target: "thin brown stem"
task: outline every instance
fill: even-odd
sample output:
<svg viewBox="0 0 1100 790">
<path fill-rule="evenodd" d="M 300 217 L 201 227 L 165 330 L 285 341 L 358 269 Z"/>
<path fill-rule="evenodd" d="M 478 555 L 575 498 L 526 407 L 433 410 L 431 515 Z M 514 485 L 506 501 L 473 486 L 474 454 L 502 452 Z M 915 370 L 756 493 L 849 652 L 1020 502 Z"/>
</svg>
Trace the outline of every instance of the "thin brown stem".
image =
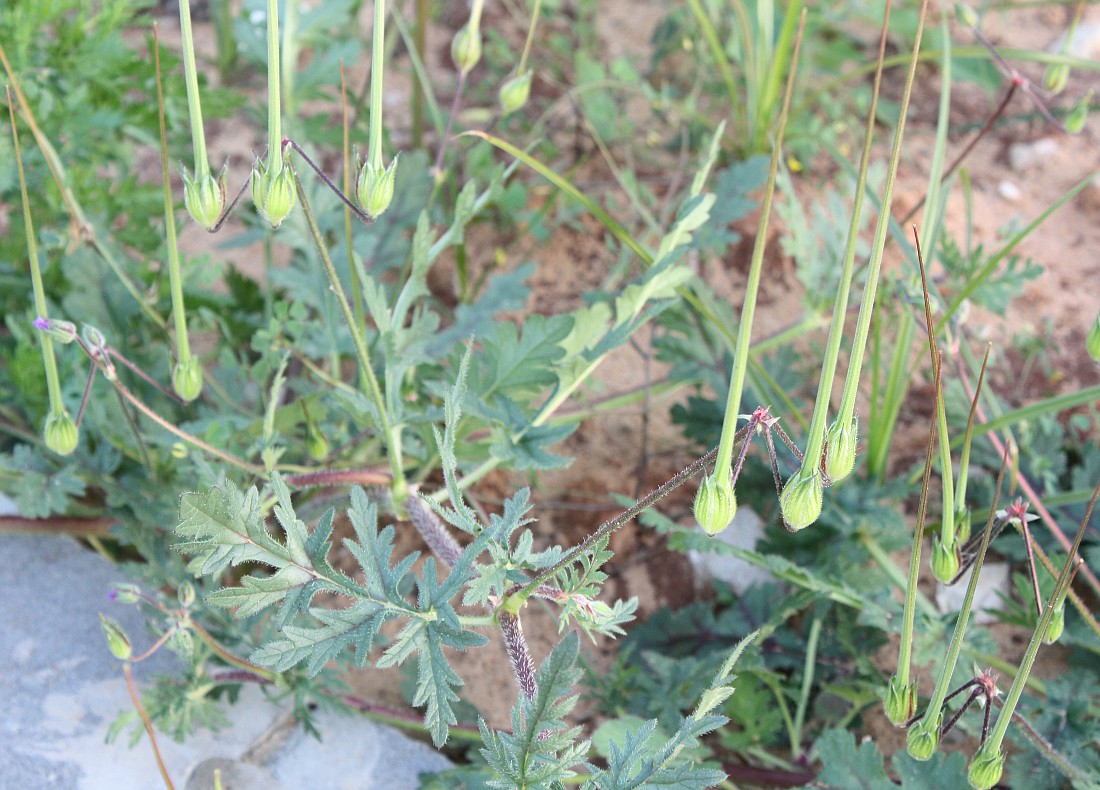
<svg viewBox="0 0 1100 790">
<path fill-rule="evenodd" d="M 175 786 L 171 779 L 160 751 L 153 725 L 149 715 L 141 701 L 133 678 L 131 664 L 127 661 L 123 666 L 126 684 L 133 703 L 141 719 L 149 739 L 159 771 L 168 790 L 175 790 Z"/>
</svg>

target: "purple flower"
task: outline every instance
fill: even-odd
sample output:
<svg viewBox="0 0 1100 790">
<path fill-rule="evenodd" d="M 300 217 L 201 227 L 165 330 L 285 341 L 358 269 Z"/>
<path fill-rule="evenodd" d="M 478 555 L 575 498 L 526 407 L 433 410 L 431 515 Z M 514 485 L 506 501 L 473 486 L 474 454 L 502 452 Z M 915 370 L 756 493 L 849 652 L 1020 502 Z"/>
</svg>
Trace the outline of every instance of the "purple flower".
<svg viewBox="0 0 1100 790">
<path fill-rule="evenodd" d="M 50 327 L 50 321 L 46 317 L 39 316 L 34 319 L 33 324 L 34 327 L 40 330 L 48 330 Z"/>
</svg>

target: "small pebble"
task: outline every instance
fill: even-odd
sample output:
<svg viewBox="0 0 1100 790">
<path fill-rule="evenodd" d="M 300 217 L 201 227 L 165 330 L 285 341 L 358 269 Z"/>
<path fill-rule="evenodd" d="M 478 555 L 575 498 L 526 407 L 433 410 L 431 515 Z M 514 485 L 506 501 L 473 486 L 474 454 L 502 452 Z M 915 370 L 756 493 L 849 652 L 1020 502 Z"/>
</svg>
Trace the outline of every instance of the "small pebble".
<svg viewBox="0 0 1100 790">
<path fill-rule="evenodd" d="M 1062 54 L 1064 49 L 1066 54 L 1076 58 L 1092 59 L 1100 58 L 1100 22 L 1085 22 L 1077 27 L 1066 48 L 1066 34 L 1060 35 L 1048 48 L 1049 52 Z"/>
<path fill-rule="evenodd" d="M 1000 596 L 1008 596 L 1010 591 L 1010 576 L 1008 563 L 986 562 L 982 568 L 972 606 L 973 622 L 980 625 L 995 622 L 997 618 L 992 612 L 1005 606 Z M 938 582 L 935 597 L 936 603 L 941 613 L 960 611 L 970 578 L 969 571 L 954 585 L 948 586 Z"/>
<path fill-rule="evenodd" d="M 1018 202 L 1022 196 L 1022 192 L 1019 186 L 1012 181 L 1006 179 L 999 182 L 997 189 L 1000 196 L 1007 201 L 1012 202 Z"/>
<path fill-rule="evenodd" d="M 1042 138 L 1037 140 L 1028 142 L 1017 142 L 1010 145 L 1008 151 L 1008 160 L 1010 168 L 1014 171 L 1021 172 L 1045 163 L 1059 150 L 1059 144 L 1052 138 Z"/>
</svg>

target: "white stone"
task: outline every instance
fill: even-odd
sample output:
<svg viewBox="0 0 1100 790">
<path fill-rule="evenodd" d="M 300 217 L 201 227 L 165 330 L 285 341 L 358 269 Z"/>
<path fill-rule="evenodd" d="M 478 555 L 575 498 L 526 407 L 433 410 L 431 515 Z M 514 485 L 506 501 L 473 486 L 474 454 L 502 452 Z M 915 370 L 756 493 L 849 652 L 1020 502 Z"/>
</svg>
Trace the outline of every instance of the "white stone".
<svg viewBox="0 0 1100 790">
<path fill-rule="evenodd" d="M 1008 160 L 1010 168 L 1016 172 L 1021 172 L 1043 164 L 1051 158 L 1059 149 L 1059 145 L 1053 138 L 1041 138 L 1035 141 L 1025 142 L 1017 142 L 1010 145 L 1008 151 Z"/>
<path fill-rule="evenodd" d="M 997 188 L 999 195 L 1008 202 L 1018 202 L 1022 196 L 1022 189 L 1014 182 L 1006 179 L 1000 181 Z"/>
<path fill-rule="evenodd" d="M 998 562 L 985 562 L 979 577 L 972 607 L 972 622 L 979 625 L 993 623 L 996 619 L 992 612 L 1003 607 L 1002 596 L 1008 596 L 1010 591 L 1010 569 L 1008 563 Z M 963 602 L 973 567 L 954 584 L 949 586 L 938 581 L 935 595 L 936 603 L 941 613 L 956 612 L 960 610 Z"/>
<path fill-rule="evenodd" d="M 759 516 L 748 507 L 741 505 L 727 528 L 713 538 L 715 550 L 707 552 L 689 551 L 687 556 L 695 571 L 696 585 L 703 586 L 713 580 L 719 580 L 729 585 L 740 596 L 754 584 L 775 581 L 770 571 L 759 567 L 732 553 L 728 547 L 753 551 L 763 533 L 764 525 Z"/>
<path fill-rule="evenodd" d="M 1069 41 L 1068 47 L 1066 47 L 1066 33 L 1061 34 L 1048 48 L 1048 52 L 1062 54 L 1064 49 L 1066 54 L 1072 57 L 1087 59 L 1100 59 L 1100 22 L 1084 22 L 1077 27 Z"/>
</svg>

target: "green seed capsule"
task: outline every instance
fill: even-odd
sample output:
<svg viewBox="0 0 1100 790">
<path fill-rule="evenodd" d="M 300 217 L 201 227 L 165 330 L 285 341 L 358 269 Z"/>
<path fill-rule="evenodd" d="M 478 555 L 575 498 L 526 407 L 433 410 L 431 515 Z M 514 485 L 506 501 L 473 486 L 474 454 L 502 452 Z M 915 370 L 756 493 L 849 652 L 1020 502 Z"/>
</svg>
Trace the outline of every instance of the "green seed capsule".
<svg viewBox="0 0 1100 790">
<path fill-rule="evenodd" d="M 1064 630 L 1065 624 L 1065 609 L 1064 600 L 1054 607 L 1051 620 L 1043 637 L 1043 642 L 1048 645 L 1054 644 L 1061 636 Z"/>
<path fill-rule="evenodd" d="M 311 459 L 319 461 L 327 457 L 330 448 L 326 438 L 320 431 L 309 429 L 306 442 L 307 451 Z"/>
<path fill-rule="evenodd" d="M 933 552 L 931 564 L 934 576 L 941 582 L 947 583 L 958 574 L 960 565 L 957 549 L 957 542 L 947 546 L 937 537 L 933 543 Z"/>
<path fill-rule="evenodd" d="M 964 507 L 956 511 L 955 518 L 955 530 L 956 540 L 960 543 L 965 543 L 969 538 L 971 534 L 971 516 L 970 509 Z"/>
<path fill-rule="evenodd" d="M 184 168 L 183 172 L 185 205 L 189 213 L 196 222 L 208 231 L 212 231 L 220 218 L 224 209 L 226 200 L 226 188 L 227 170 L 224 166 L 217 180 L 209 173 L 196 180 L 192 178 L 189 172 Z"/>
<path fill-rule="evenodd" d="M 120 625 L 116 621 L 100 613 L 99 618 L 104 635 L 111 653 L 120 660 L 128 660 L 132 654 L 130 641 Z"/>
<path fill-rule="evenodd" d="M 1067 84 L 1070 70 L 1067 64 L 1062 63 L 1049 65 L 1044 74 L 1044 86 L 1051 94 L 1056 95 L 1062 92 L 1065 88 Z"/>
<path fill-rule="evenodd" d="M 394 194 L 395 180 L 398 159 L 395 157 L 387 168 L 371 167 L 369 163 L 363 165 L 360 169 L 356 186 L 356 197 L 363 211 L 372 219 L 384 213 L 391 203 Z"/>
<path fill-rule="evenodd" d="M 456 68 L 463 73 L 467 73 L 475 67 L 481 58 L 482 46 L 479 28 L 471 30 L 469 22 L 455 34 L 451 44 L 451 57 Z"/>
<path fill-rule="evenodd" d="M 833 483 L 839 482 L 848 476 L 852 471 L 855 463 L 858 426 L 858 421 L 854 419 L 845 426 L 834 421 L 826 436 L 826 448 L 824 462 L 825 472 Z"/>
<path fill-rule="evenodd" d="M 60 412 L 51 412 L 47 417 L 44 430 L 44 438 L 47 448 L 58 455 L 67 456 L 71 454 L 77 446 L 79 438 L 78 429 L 70 413 L 65 408 Z"/>
<path fill-rule="evenodd" d="M 694 502 L 694 514 L 697 521 L 707 534 L 713 537 L 728 527 L 736 512 L 737 505 L 728 470 L 723 481 L 719 481 L 719 473 L 716 469 L 715 474 L 704 477 Z"/>
<path fill-rule="evenodd" d="M 296 192 L 292 173 L 289 166 L 284 166 L 278 173 L 272 173 L 265 162 L 259 162 L 254 166 L 251 177 L 251 189 L 254 202 L 259 213 L 273 228 L 277 228 L 289 214 L 296 202 Z"/>
<path fill-rule="evenodd" d="M 524 107 L 529 98 L 534 73 L 529 70 L 521 74 L 514 75 L 505 80 L 501 85 L 498 94 L 502 115 L 506 116 Z"/>
<path fill-rule="evenodd" d="M 1099 312 L 1088 333 L 1086 341 L 1086 346 L 1089 356 L 1096 362 L 1100 362 L 1100 314 Z"/>
<path fill-rule="evenodd" d="M 966 27 L 977 27 L 979 23 L 977 15 L 971 7 L 963 3 L 957 3 L 955 7 L 957 18 L 960 24 Z"/>
<path fill-rule="evenodd" d="M 122 604 L 132 604 L 137 603 L 140 598 L 140 588 L 136 585 L 128 583 L 121 583 L 114 586 L 112 598 L 116 602 Z"/>
<path fill-rule="evenodd" d="M 798 531 L 814 523 L 821 514 L 823 502 L 823 485 L 821 475 L 817 470 L 810 471 L 800 470 L 786 482 L 780 497 L 781 512 L 787 529 L 793 532 Z"/>
<path fill-rule="evenodd" d="M 971 762 L 968 771 L 968 781 L 975 790 L 988 790 L 996 785 L 1000 780 L 1003 771 L 1005 756 L 999 749 L 995 751 L 988 744 L 980 749 Z"/>
<path fill-rule="evenodd" d="M 173 388 L 179 397 L 189 402 L 197 398 L 203 389 L 203 374 L 197 358 L 192 356 L 184 363 L 177 363 L 173 373 Z"/>
<path fill-rule="evenodd" d="M 1094 91 L 1090 89 L 1086 95 L 1073 106 L 1066 117 L 1064 124 L 1067 131 L 1074 134 L 1078 133 L 1082 130 L 1088 115 L 1089 105 Z"/>
<path fill-rule="evenodd" d="M 896 726 L 902 726 L 911 719 L 915 711 L 916 699 L 916 680 L 909 683 L 902 683 L 899 677 L 895 675 L 889 681 L 884 699 L 884 709 L 889 720 Z"/>
<path fill-rule="evenodd" d="M 190 581 L 186 580 L 177 588 L 177 600 L 182 608 L 187 609 L 193 605 L 196 597 L 196 593 L 194 585 Z"/>
<path fill-rule="evenodd" d="M 943 714 L 936 714 L 934 726 L 926 727 L 923 720 L 910 728 L 907 738 L 907 750 L 910 756 L 919 761 L 925 761 L 931 758 L 937 748 L 939 740 L 939 729 Z"/>
<path fill-rule="evenodd" d="M 192 633 L 188 630 L 183 628 L 177 628 L 172 634 L 170 638 L 169 645 L 170 649 L 176 654 L 185 665 L 191 664 L 194 650 Z"/>
</svg>

